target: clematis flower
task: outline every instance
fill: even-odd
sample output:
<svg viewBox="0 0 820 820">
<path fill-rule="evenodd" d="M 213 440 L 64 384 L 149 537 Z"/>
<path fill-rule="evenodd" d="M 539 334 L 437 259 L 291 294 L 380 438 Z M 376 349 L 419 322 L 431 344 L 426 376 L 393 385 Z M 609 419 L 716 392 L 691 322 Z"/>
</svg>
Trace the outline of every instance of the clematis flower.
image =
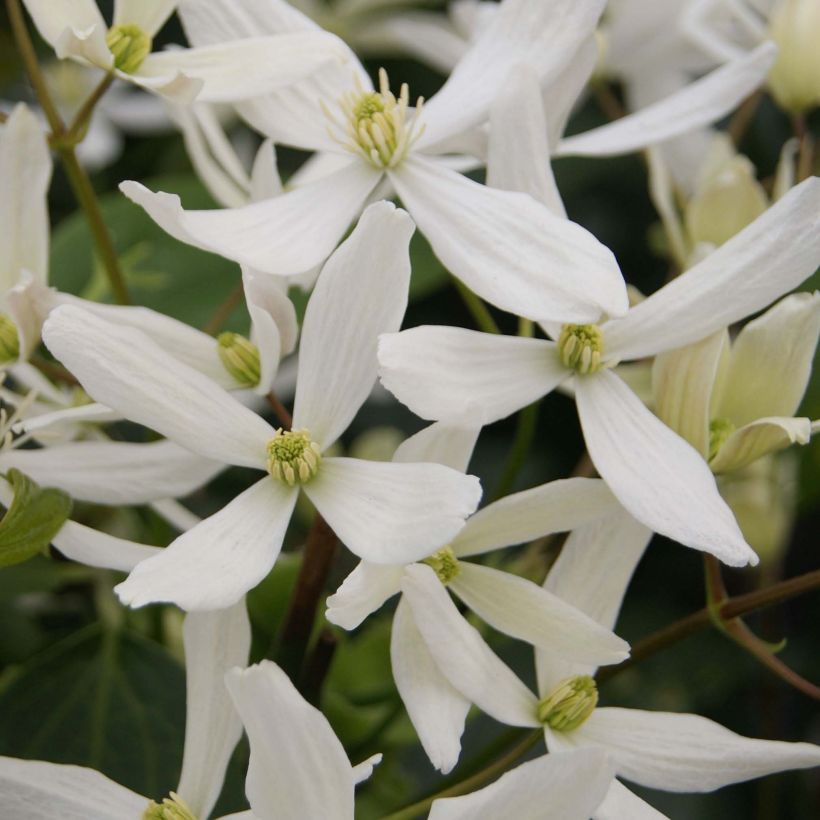
<svg viewBox="0 0 820 820">
<path fill-rule="evenodd" d="M 70 58 L 112 73 L 121 79 L 179 102 L 188 103 L 193 101 L 232 102 L 265 93 L 302 80 L 320 68 L 344 57 L 339 41 L 331 35 L 321 32 L 308 32 L 293 36 L 261 37 L 251 35 L 240 42 L 223 42 L 207 48 L 170 49 L 162 53 L 152 53 L 152 40 L 178 6 L 178 0 L 115 0 L 113 26 L 107 25 L 94 0 L 75 0 L 70 3 L 55 3 L 48 0 L 23 0 L 42 38 L 51 45 L 60 59 Z"/>
<path fill-rule="evenodd" d="M 491 190 L 448 168 L 455 138 L 485 121 L 491 101 L 504 86 L 509 66 L 516 60 L 531 60 L 542 82 L 558 74 L 594 26 L 604 2 L 573 3 L 568 0 L 504 0 L 495 21 L 469 51 L 443 88 L 426 105 L 412 108 L 406 85 L 395 96 L 382 70 L 378 90 L 352 55 L 350 71 L 325 71 L 288 92 L 252 100 L 238 107 L 242 116 L 274 141 L 341 157 L 341 168 L 282 196 L 231 210 L 184 211 L 177 196 L 152 192 L 135 182 L 124 182 L 120 188 L 170 234 L 181 240 L 230 258 L 255 269 L 286 276 L 304 273 L 319 264 L 332 250 L 380 183 L 387 178 L 445 266 L 478 295 L 503 309 L 538 319 L 589 321 L 603 310 L 615 316 L 627 310 L 624 284 L 613 255 L 579 225 L 553 217 L 544 207 L 517 193 Z M 253 31 L 290 32 L 315 30 L 315 24 L 281 0 L 243 4 L 210 2 L 184 2 L 179 9 L 190 40 L 198 45 L 244 36 Z"/>
<path fill-rule="evenodd" d="M 626 643 L 537 585 L 525 579 L 468 560 L 491 551 L 522 543 L 602 517 L 619 506 L 601 481 L 579 478 L 553 482 L 497 500 L 473 516 L 446 547 L 435 552 L 420 563 L 432 568 L 436 576 L 425 575 L 424 581 L 445 587 L 496 630 L 536 645 L 544 645 L 563 657 L 605 664 L 621 662 L 629 653 Z M 402 594 L 393 623 L 391 654 L 395 682 L 432 765 L 446 773 L 454 767 L 460 754 L 460 740 L 470 702 L 459 696 L 442 676 L 412 619 L 415 607 L 423 608 L 426 591 L 421 585 L 404 586 L 407 566 L 380 566 L 362 560 L 327 603 L 328 621 L 352 630 L 393 595 Z M 435 424 L 406 440 L 395 453 L 394 462 L 435 462 L 465 472 L 479 430 Z M 412 607 L 404 600 L 407 593 L 415 600 Z"/>
<path fill-rule="evenodd" d="M 434 464 L 388 464 L 322 456 L 348 425 L 376 382 L 376 337 L 382 330 L 399 327 L 406 305 L 410 272 L 408 248 L 413 226 L 407 215 L 386 202 L 370 207 L 354 232 L 326 264 L 305 315 L 292 431 L 276 430 L 201 374 L 181 364 L 142 334 L 110 324 L 70 304 L 54 310 L 44 329 L 46 344 L 79 379 L 91 396 L 196 453 L 220 462 L 265 470 L 269 473 L 226 507 L 174 541 L 164 552 L 139 565 L 117 591 L 123 601 L 136 606 L 155 601 L 171 601 L 188 610 L 221 608 L 233 604 L 268 573 L 277 556 L 301 486 L 333 530 L 356 555 L 376 563 L 400 563 L 424 557 L 431 549 L 449 542 L 478 503 L 480 488 L 476 479 Z"/>
<path fill-rule="evenodd" d="M 591 747 L 608 753 L 617 774 L 602 805 L 592 813 L 594 820 L 658 819 L 663 816 L 619 783 L 620 778 L 653 788 L 677 792 L 708 792 L 726 785 L 776 772 L 820 765 L 820 747 L 810 744 L 761 740 L 742 737 L 712 721 L 692 715 L 597 706 L 598 696 L 593 667 L 571 664 L 542 649 L 536 649 L 538 697 L 494 654 L 475 630 L 461 618 L 443 589 L 434 601 L 412 608 L 417 627 L 427 640 L 439 639 L 428 645 L 440 670 L 455 689 L 497 720 L 511 725 L 543 728 L 546 745 L 551 754 Z M 597 619 L 602 625 L 613 626 L 628 582 L 652 533 L 623 511 L 573 531 L 544 585 Z M 417 564 L 407 583 L 421 586 L 432 569 Z"/>
</svg>

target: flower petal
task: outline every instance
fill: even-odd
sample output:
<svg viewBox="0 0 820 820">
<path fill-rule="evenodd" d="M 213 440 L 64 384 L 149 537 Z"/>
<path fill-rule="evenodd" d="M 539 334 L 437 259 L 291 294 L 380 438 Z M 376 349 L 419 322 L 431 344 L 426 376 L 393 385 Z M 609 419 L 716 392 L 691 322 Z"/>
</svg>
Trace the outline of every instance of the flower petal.
<svg viewBox="0 0 820 820">
<path fill-rule="evenodd" d="M 404 464 L 366 461 L 348 458 L 323 458 L 318 475 L 303 488 L 323 517 L 349 550 L 364 560 L 378 564 L 403 564 L 424 558 L 451 540 L 477 506 L 481 493 L 479 480 L 438 464 Z"/>
<path fill-rule="evenodd" d="M 182 770 L 177 791 L 190 807 L 196 817 L 209 817 L 222 788 L 228 762 L 242 734 L 242 725 L 225 685 L 225 674 L 234 667 L 247 665 L 251 642 L 251 628 L 244 599 L 228 609 L 206 612 L 195 612 L 187 615 L 183 627 L 186 673 L 186 724 Z"/>
<path fill-rule="evenodd" d="M 389 174 L 399 196 L 445 266 L 475 293 L 501 309 L 535 320 L 584 323 L 598 321 L 602 312 L 615 316 L 624 314 L 629 307 L 623 278 L 612 252 L 581 226 L 557 216 L 526 194 L 491 189 L 473 181 L 431 159 L 413 155 Z"/>
<path fill-rule="evenodd" d="M 246 793 L 253 812 L 258 817 L 297 820 L 305 818 L 326 818 L 330 820 L 351 820 L 354 809 L 354 780 L 352 767 L 342 746 L 324 715 L 304 700 L 282 670 L 269 660 L 244 670 L 234 669 L 226 677 L 226 684 L 247 732 L 251 751 L 246 783 Z"/>
<path fill-rule="evenodd" d="M 443 676 L 414 622 L 410 605 L 401 599 L 395 613 L 391 633 L 391 661 L 396 686 L 426 754 L 435 768 L 445 774 L 449 773 L 457 763 L 461 750 L 461 740 L 467 715 L 471 705 Z"/>
<path fill-rule="evenodd" d="M 620 662 L 630 655 L 628 644 L 570 604 L 534 583 L 506 572 L 468 562 L 460 562 L 460 572 L 449 584 L 451 590 L 485 621 L 500 632 L 546 649 L 572 661 L 604 665 Z"/>
<path fill-rule="evenodd" d="M 449 595 L 430 567 L 422 564 L 415 564 L 406 568 L 403 577 L 402 590 L 412 609 L 414 621 L 441 672 L 455 689 L 488 714 L 501 722 L 516 726 L 539 727 L 536 717 L 537 703 L 536 698 L 511 670 L 494 653 L 475 629 L 461 616 Z"/>
<path fill-rule="evenodd" d="M 505 417 L 547 394 L 570 375 L 557 356 L 554 343 L 536 339 L 501 336 L 445 326 L 423 326 L 393 334 L 385 334 L 379 340 L 378 353 L 380 378 L 385 387 L 420 417 L 455 424 L 484 425 Z"/>
<path fill-rule="evenodd" d="M 159 31 L 178 5 L 178 0 L 115 0 L 113 21 L 114 25 L 132 24 L 140 27 L 148 36 L 153 37 Z"/>
<path fill-rule="evenodd" d="M 95 530 L 68 519 L 52 540 L 53 545 L 67 558 L 89 566 L 126 572 L 130 572 L 139 563 L 162 551 L 158 548 L 129 541 Z"/>
<path fill-rule="evenodd" d="M 783 299 L 761 316 L 745 326 L 733 341 L 730 358 L 717 415 L 729 418 L 738 426 L 769 416 L 795 416 L 806 389 L 820 332 L 820 292 L 794 294 Z"/>
<path fill-rule="evenodd" d="M 590 748 L 558 754 L 545 755 L 520 765 L 504 774 L 492 784 L 465 796 L 434 800 L 428 820 L 497 820 L 504 817 L 540 820 L 588 820 L 603 799 L 613 779 L 612 767 L 605 753 L 594 754 Z"/>
<path fill-rule="evenodd" d="M 731 566 L 757 564 L 757 557 L 746 543 L 730 510 L 718 493 L 714 478 L 702 456 L 654 416 L 617 376 L 607 371 L 576 379 L 576 398 L 585 440 L 593 463 L 623 506 L 637 519 L 654 530 L 685 545 L 708 552 Z"/>
<path fill-rule="evenodd" d="M 56 4 L 51 0 L 22 0 L 38 31 L 45 41 L 54 47 L 67 28 L 81 31 L 96 28 L 105 33 L 107 27 L 96 3 L 92 0 L 65 0 Z"/>
<path fill-rule="evenodd" d="M 616 774 L 644 786 L 676 792 L 709 792 L 727 785 L 786 770 L 806 768 L 820 765 L 820 747 L 812 744 L 762 740 L 743 737 L 708 719 L 692 714 L 680 714 L 616 708 L 599 708 L 574 734 L 583 745 L 593 745 L 608 751 L 615 765 Z"/>
<path fill-rule="evenodd" d="M 621 509 L 620 505 L 604 482 L 597 479 L 572 478 L 550 482 L 506 497 L 490 504 L 472 516 L 450 545 L 459 558 L 485 553 L 492 550 L 525 543 L 552 533 L 568 531 Z"/>
<path fill-rule="evenodd" d="M 400 444 L 395 453 L 392 460 L 399 463 L 415 463 L 424 462 L 441 464 L 466 474 L 480 430 L 480 426 L 458 426 L 437 422 L 423 429 Z"/>
<path fill-rule="evenodd" d="M 739 233 L 696 265 L 630 310 L 626 317 L 608 322 L 603 327 L 608 354 L 617 359 L 632 359 L 652 355 L 697 341 L 763 308 L 801 283 L 816 270 L 820 254 L 820 179 L 814 177 L 800 184 Z"/>
<path fill-rule="evenodd" d="M 563 140 L 556 150 L 557 156 L 609 156 L 636 151 L 716 122 L 729 113 L 763 83 L 776 57 L 777 50 L 773 43 L 765 42 L 756 49 L 728 63 L 654 104 L 609 124 Z"/>
<path fill-rule="evenodd" d="M 625 787 L 616 779 L 611 783 L 604 800 L 593 813 L 593 820 L 623 820 L 627 818 L 631 820 L 670 820 L 662 814 Z"/>
<path fill-rule="evenodd" d="M 148 805 L 148 799 L 114 782 L 95 770 L 79 766 L 54 764 L 42 761 L 22 760 L 0 756 L 0 792 L 3 796 L 4 813 L 18 820 L 44 820 L 58 817 L 64 820 L 121 820 L 125 817 L 140 817 Z"/>
<path fill-rule="evenodd" d="M 321 263 L 332 251 L 380 179 L 380 173 L 356 159 L 328 176 L 272 199 L 233 209 L 188 211 L 183 209 L 178 196 L 159 192 L 155 193 L 136 182 L 123 182 L 119 187 L 126 196 L 145 209 L 151 218 L 176 239 L 222 256 L 259 271 L 287 276 L 300 274 Z"/>
<path fill-rule="evenodd" d="M 794 443 L 805 445 L 810 441 L 812 433 L 812 424 L 809 418 L 772 417 L 755 420 L 734 431 L 721 446 L 716 455 L 709 463 L 712 471 L 719 474 L 739 470 L 766 455 L 785 448 Z"/>
<path fill-rule="evenodd" d="M 180 363 L 141 332 L 106 321 L 72 305 L 63 305 L 53 311 L 44 326 L 43 335 L 46 345 L 69 369 L 93 398 L 122 413 L 124 417 L 154 429 L 185 447 L 206 457 L 227 463 L 265 469 L 265 445 L 274 435 L 273 429 L 260 417 L 240 404 L 205 376 Z"/>
<path fill-rule="evenodd" d="M 378 202 L 366 210 L 352 234 L 328 260 L 310 299 L 303 323 L 294 411 L 294 429 L 306 428 L 323 450 L 330 446 L 347 427 L 372 390 L 377 378 L 378 363 L 376 354 L 379 333 L 399 330 L 406 309 L 410 277 L 409 242 L 415 228 L 407 213 L 386 202 Z"/>
<path fill-rule="evenodd" d="M 327 598 L 327 606 L 326 617 L 328 621 L 347 630 L 354 629 L 362 623 L 366 617 L 377 610 L 391 597 L 400 591 L 402 566 L 386 566 L 361 561 L 347 577 L 335 593 Z"/>
<path fill-rule="evenodd" d="M 125 581 L 116 587 L 115 591 L 123 603 L 136 608 L 154 602 L 171 602 L 188 611 L 214 610 L 231 606 L 266 576 L 276 560 L 298 495 L 297 491 L 266 476 L 238 496 L 221 510 L 180 536 L 157 555 L 138 565 Z"/>
</svg>

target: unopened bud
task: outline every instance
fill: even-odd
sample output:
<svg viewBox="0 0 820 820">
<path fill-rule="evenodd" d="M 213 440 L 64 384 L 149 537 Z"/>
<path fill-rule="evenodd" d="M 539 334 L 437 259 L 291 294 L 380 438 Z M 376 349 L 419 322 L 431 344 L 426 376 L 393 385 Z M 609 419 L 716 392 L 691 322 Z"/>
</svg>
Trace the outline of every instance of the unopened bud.
<svg viewBox="0 0 820 820">
<path fill-rule="evenodd" d="M 796 113 L 804 112 L 820 104 L 820 4 L 817 0 L 780 0 L 771 12 L 769 36 L 778 45 L 778 56 L 769 76 L 769 87 L 776 100 L 783 108 Z"/>
<path fill-rule="evenodd" d="M 219 335 L 217 339 L 219 356 L 222 363 L 231 376 L 240 384 L 246 387 L 256 387 L 260 381 L 261 373 L 260 355 L 257 346 L 240 334 L 225 332 Z"/>
<path fill-rule="evenodd" d="M 561 681 L 546 699 L 541 701 L 538 710 L 538 717 L 540 721 L 556 731 L 571 731 L 582 725 L 594 711 L 598 701 L 597 687 L 593 678 L 588 675 L 579 675 Z"/>
<path fill-rule="evenodd" d="M 19 337 L 16 325 L 8 315 L 4 314 L 0 314 L 0 364 L 4 364 L 15 361 L 19 358 L 20 352 L 20 348 Z"/>
<path fill-rule="evenodd" d="M 109 31 L 106 38 L 106 43 L 114 58 L 114 66 L 125 73 L 132 74 L 136 72 L 150 53 L 152 48 L 152 39 L 138 26 L 134 24 L 114 25 Z"/>
</svg>

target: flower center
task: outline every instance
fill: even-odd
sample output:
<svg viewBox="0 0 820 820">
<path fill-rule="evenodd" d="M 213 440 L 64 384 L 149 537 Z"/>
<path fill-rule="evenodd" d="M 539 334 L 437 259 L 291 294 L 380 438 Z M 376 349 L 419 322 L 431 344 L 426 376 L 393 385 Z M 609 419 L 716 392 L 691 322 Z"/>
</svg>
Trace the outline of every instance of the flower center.
<svg viewBox="0 0 820 820">
<path fill-rule="evenodd" d="M 197 820 L 196 816 L 182 798 L 174 792 L 170 792 L 170 796 L 164 799 L 161 804 L 151 801 L 143 813 L 141 820 Z"/>
<path fill-rule="evenodd" d="M 598 701 L 598 693 L 594 679 L 588 675 L 579 675 L 562 680 L 548 696 L 540 702 L 538 709 L 538 720 L 557 731 L 571 731 L 582 725 L 594 711 Z"/>
<path fill-rule="evenodd" d="M 339 103 L 342 114 L 341 120 L 323 104 L 323 109 L 331 124 L 330 135 L 347 150 L 359 155 L 376 168 L 381 169 L 396 167 L 406 156 L 409 150 L 425 130 L 419 119 L 423 105 L 423 98 L 418 98 L 414 114 L 408 123 L 409 90 L 407 84 L 402 84 L 398 98 L 391 92 L 387 72 L 383 68 L 379 70 L 380 91 L 365 91 L 356 77 L 357 90 L 344 95 Z"/>
<path fill-rule="evenodd" d="M 267 467 L 271 476 L 292 487 L 298 483 L 305 484 L 317 474 L 321 460 L 321 452 L 318 444 L 312 440 L 308 430 L 299 430 L 285 431 L 280 428 L 276 432 L 276 436 L 267 443 Z"/>
<path fill-rule="evenodd" d="M 442 584 L 446 585 L 460 574 L 460 567 L 459 562 L 452 549 L 448 546 L 437 551 L 423 562 L 432 568 L 438 577 Z"/>
<path fill-rule="evenodd" d="M 593 324 L 583 325 L 566 324 L 562 326 L 558 342 L 558 348 L 562 363 L 567 367 L 575 370 L 580 374 L 584 375 L 596 372 L 601 369 L 602 364 L 601 359 L 603 351 L 603 335 L 599 327 Z"/>
<path fill-rule="evenodd" d="M 223 332 L 217 337 L 219 358 L 230 375 L 244 387 L 256 387 L 260 380 L 261 368 L 259 350 L 250 340 L 239 334 L 228 332 Z"/>
<path fill-rule="evenodd" d="M 108 32 L 106 39 L 106 43 L 114 58 L 114 66 L 125 73 L 132 74 L 137 71 L 151 51 L 152 47 L 152 38 L 142 31 L 140 27 L 134 24 L 114 25 Z"/>
<path fill-rule="evenodd" d="M 728 438 L 735 432 L 736 428 L 733 422 L 727 418 L 717 418 L 710 421 L 709 432 L 709 447 L 708 460 L 712 461 Z"/>
<path fill-rule="evenodd" d="M 19 357 L 20 352 L 19 337 L 16 325 L 12 319 L 6 314 L 0 314 L 0 364 L 16 361 Z"/>
</svg>

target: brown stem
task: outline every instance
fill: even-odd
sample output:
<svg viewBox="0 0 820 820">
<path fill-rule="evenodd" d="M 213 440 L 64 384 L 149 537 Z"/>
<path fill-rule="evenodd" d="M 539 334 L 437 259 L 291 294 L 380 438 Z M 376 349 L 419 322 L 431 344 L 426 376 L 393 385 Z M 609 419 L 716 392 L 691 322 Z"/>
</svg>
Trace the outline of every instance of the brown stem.
<svg viewBox="0 0 820 820">
<path fill-rule="evenodd" d="M 220 330 L 230 315 L 243 298 L 244 294 L 244 287 L 242 282 L 240 281 L 220 305 L 211 318 L 203 328 L 203 332 L 212 335 L 216 335 Z"/>
<path fill-rule="evenodd" d="M 267 394 L 266 398 L 269 404 L 274 411 L 277 417 L 282 424 L 284 429 L 289 430 L 292 428 L 293 422 L 292 415 L 272 391 Z"/>
<path fill-rule="evenodd" d="M 795 135 L 799 142 L 799 148 L 796 173 L 796 182 L 800 183 L 812 175 L 814 159 L 814 139 L 807 125 L 804 114 L 794 115 L 793 122 L 793 127 Z"/>
<path fill-rule="evenodd" d="M 615 121 L 625 116 L 626 112 L 621 102 L 613 92 L 610 86 L 604 82 L 594 83 L 593 89 L 596 101 L 603 112 L 610 121 Z"/>
<path fill-rule="evenodd" d="M 731 120 L 728 127 L 728 134 L 735 146 L 738 146 L 748 130 L 756 114 L 764 95 L 762 91 L 757 91 L 745 100 L 740 106 Z"/>
<path fill-rule="evenodd" d="M 320 634 L 312 651 L 306 660 L 299 688 L 306 700 L 315 705 L 319 704 L 322 686 L 328 674 L 338 643 L 337 637 L 328 629 L 323 629 Z"/>
<path fill-rule="evenodd" d="M 50 361 L 38 354 L 33 354 L 29 361 L 42 373 L 53 381 L 60 381 L 66 384 L 74 386 L 79 385 L 79 380 L 64 367 L 54 362 Z"/>
<path fill-rule="evenodd" d="M 97 86 L 86 100 L 76 115 L 70 126 L 68 128 L 65 137 L 67 143 L 74 144 L 82 140 L 89 121 L 97 104 L 110 87 L 116 77 L 113 73 L 108 73 Z"/>
</svg>

